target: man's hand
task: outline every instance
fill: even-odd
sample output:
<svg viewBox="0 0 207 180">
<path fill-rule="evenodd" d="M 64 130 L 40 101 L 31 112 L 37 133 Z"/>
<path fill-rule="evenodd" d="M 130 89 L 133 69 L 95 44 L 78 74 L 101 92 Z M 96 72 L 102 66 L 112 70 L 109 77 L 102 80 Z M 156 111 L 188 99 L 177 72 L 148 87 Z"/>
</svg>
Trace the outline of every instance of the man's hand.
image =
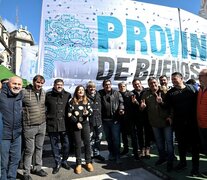
<svg viewBox="0 0 207 180">
<path fill-rule="evenodd" d="M 145 100 L 144 98 L 142 101 L 141 99 L 140 108 L 142 110 L 147 107 L 146 106 Z"/>
<path fill-rule="evenodd" d="M 135 95 L 132 95 L 131 97 L 132 103 L 140 105 L 139 104 L 139 102 L 137 100 Z"/>
<path fill-rule="evenodd" d="M 82 124 L 78 122 L 77 125 L 78 129 L 82 129 Z"/>
<path fill-rule="evenodd" d="M 166 120 L 169 124 L 171 127 L 172 123 L 172 119 L 169 117 L 167 118 L 166 119 Z"/>
<path fill-rule="evenodd" d="M 161 92 L 158 93 L 160 94 L 155 93 L 156 97 L 157 104 L 158 103 L 160 104 L 163 103 L 162 97 L 161 96 Z"/>
</svg>

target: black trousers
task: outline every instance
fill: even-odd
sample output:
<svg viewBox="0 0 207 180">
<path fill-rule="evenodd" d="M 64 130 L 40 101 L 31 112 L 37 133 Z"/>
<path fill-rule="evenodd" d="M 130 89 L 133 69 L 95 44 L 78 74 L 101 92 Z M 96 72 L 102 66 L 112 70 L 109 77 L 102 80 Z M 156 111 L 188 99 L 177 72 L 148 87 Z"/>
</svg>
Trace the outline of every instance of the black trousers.
<svg viewBox="0 0 207 180">
<path fill-rule="evenodd" d="M 81 129 L 76 128 L 78 127 L 74 127 L 74 139 L 75 147 L 76 163 L 77 165 L 81 165 L 81 153 L 82 141 L 84 146 L 85 159 L 86 163 L 91 163 L 91 153 L 90 136 L 90 129 L 89 122 L 85 122 L 83 123 L 82 124 L 83 128 Z"/>
<path fill-rule="evenodd" d="M 53 156 L 55 160 L 56 165 L 58 164 L 65 163 L 67 160 L 69 156 L 69 143 L 68 132 L 51 132 L 49 133 L 48 134 L 50 139 L 53 155 Z M 60 151 L 59 145 L 59 141 L 61 144 L 61 149 Z M 61 152 L 62 154 L 62 161 L 61 158 Z"/>
<path fill-rule="evenodd" d="M 180 160 L 180 162 L 185 163 L 186 163 L 186 156 L 188 151 L 191 151 L 192 157 L 192 169 L 197 170 L 199 169 L 199 141 L 200 143 L 199 135 L 197 127 L 185 125 L 181 125 L 177 124 L 174 126 L 175 134 L 176 138 L 178 142 L 178 149 Z"/>
</svg>

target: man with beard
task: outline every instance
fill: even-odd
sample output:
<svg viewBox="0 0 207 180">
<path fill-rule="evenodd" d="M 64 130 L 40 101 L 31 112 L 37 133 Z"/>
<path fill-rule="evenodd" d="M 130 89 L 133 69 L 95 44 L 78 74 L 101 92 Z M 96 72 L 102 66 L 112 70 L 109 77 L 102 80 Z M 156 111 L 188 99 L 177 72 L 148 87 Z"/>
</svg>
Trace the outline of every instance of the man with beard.
<svg viewBox="0 0 207 180">
<path fill-rule="evenodd" d="M 52 173 L 54 174 L 58 173 L 61 166 L 69 171 L 70 167 L 68 163 L 67 160 L 69 156 L 69 139 L 68 134 L 69 136 L 68 128 L 69 126 L 67 122 L 69 121 L 67 116 L 68 102 L 71 97 L 70 93 L 65 91 L 64 88 L 64 83 L 62 79 L 57 79 L 54 81 L 54 85 L 52 91 L 51 91 L 46 94 L 46 98 L 45 102 L 46 106 L 46 128 L 50 139 L 52 151 L 56 166 L 53 169 Z M 60 142 L 61 144 L 62 154 L 62 158 L 61 160 L 61 155 L 58 143 Z"/>
<path fill-rule="evenodd" d="M 33 79 L 33 85 L 31 85 L 27 86 L 25 90 L 23 92 L 24 97 L 23 98 L 23 132 L 25 144 L 24 145 L 24 180 L 30 180 L 32 179 L 30 175 L 30 170 L 32 163 L 32 157 L 34 159 L 32 173 L 42 177 L 44 177 L 48 175 L 42 168 L 42 156 L 43 146 L 46 130 L 46 122 L 45 111 L 46 113 L 45 104 L 45 93 L 42 87 L 45 82 L 45 81 L 44 77 L 40 75 L 36 75 Z"/>
</svg>

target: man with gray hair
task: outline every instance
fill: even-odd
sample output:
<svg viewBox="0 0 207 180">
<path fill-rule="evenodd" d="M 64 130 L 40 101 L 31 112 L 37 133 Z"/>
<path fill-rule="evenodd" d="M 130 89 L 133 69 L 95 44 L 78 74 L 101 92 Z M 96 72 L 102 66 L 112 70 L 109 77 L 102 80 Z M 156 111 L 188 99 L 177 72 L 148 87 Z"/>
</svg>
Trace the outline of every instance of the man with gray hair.
<svg viewBox="0 0 207 180">
<path fill-rule="evenodd" d="M 100 95 L 96 89 L 96 86 L 94 82 L 93 81 L 89 81 L 86 86 L 86 94 L 90 101 L 93 111 L 93 113 L 89 120 L 90 122 L 90 138 L 92 149 L 92 158 L 103 162 L 105 159 L 104 157 L 100 155 L 100 145 L 103 134 L 102 120 L 101 117 L 101 100 Z"/>
</svg>

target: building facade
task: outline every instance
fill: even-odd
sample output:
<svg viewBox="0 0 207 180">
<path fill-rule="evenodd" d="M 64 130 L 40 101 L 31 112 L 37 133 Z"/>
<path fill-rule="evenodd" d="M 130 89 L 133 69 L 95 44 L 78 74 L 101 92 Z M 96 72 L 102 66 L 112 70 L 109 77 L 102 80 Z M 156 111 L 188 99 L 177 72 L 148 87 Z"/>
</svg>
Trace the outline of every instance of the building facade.
<svg viewBox="0 0 207 180">
<path fill-rule="evenodd" d="M 9 47 L 9 41 L 10 35 L 9 33 L 6 29 L 2 23 L 1 17 L 0 19 L 0 65 L 3 65 L 9 69 L 11 69 L 11 62 L 12 52 L 10 48 Z"/>
<path fill-rule="evenodd" d="M 207 0 L 201 0 L 201 8 L 200 6 L 199 16 L 203 17 L 203 18 L 207 19 Z"/>
<path fill-rule="evenodd" d="M 23 48 L 25 47 L 29 47 L 34 45 L 34 42 L 32 34 L 28 31 L 26 27 L 24 29 L 21 25 L 18 30 L 11 31 L 13 32 L 8 32 L 8 31 L 3 24 L 2 21 L 1 16 L 0 18 L 0 65 L 3 65 L 17 75 L 21 76 L 20 75 L 20 69 L 22 61 Z"/>
<path fill-rule="evenodd" d="M 20 76 L 20 69 L 22 61 L 23 48 L 26 47 L 32 46 L 34 45 L 34 41 L 32 35 L 28 30 L 27 32 L 27 28 L 20 27 L 19 29 L 14 31 L 10 33 L 9 44 L 10 48 L 12 52 L 12 63 L 11 61 L 12 70 L 14 73 Z"/>
</svg>

